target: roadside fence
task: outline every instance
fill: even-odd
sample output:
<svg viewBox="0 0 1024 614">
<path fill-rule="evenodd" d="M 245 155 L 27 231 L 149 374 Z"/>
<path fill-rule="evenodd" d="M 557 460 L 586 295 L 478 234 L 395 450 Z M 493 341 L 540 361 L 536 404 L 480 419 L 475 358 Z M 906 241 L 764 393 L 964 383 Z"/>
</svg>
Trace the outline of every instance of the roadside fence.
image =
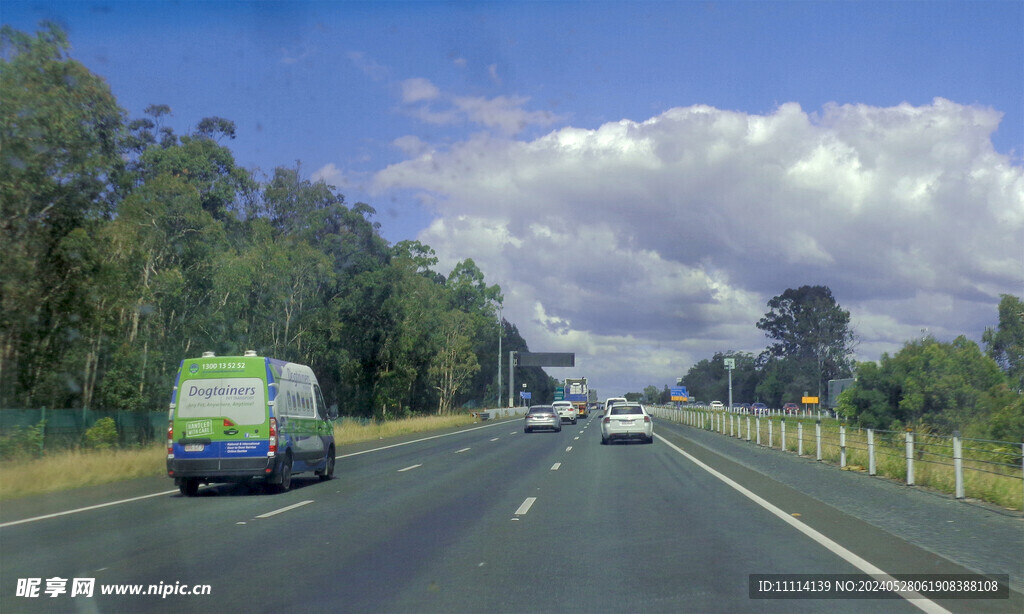
<svg viewBox="0 0 1024 614">
<path fill-rule="evenodd" d="M 43 409 L 0 409 L 0 439 L 7 440 L 13 438 L 33 438 L 38 445 L 40 454 L 46 448 L 72 447 L 80 443 L 86 431 L 103 418 L 112 418 L 116 426 L 120 445 L 148 444 L 167 437 L 168 411 L 133 412 L 121 411 L 104 411 L 85 409 Z"/>
<path fill-rule="evenodd" d="M 902 432 L 852 427 L 835 418 L 774 413 L 763 415 L 748 415 L 704 408 L 653 407 L 650 412 L 656 417 L 758 445 L 837 465 L 843 470 L 861 471 L 873 476 L 882 476 L 901 481 L 910 486 L 923 486 L 951 494 L 958 500 L 978 499 L 1016 510 L 1024 510 L 1024 442 L 997 441 L 962 437 L 959 432 L 946 436 L 908 430 Z"/>
</svg>

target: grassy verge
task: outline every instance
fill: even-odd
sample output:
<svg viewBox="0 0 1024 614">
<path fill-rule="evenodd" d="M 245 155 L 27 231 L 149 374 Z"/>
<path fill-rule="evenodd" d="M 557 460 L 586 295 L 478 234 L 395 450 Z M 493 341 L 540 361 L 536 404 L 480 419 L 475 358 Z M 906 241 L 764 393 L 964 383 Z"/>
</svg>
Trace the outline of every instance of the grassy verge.
<svg viewBox="0 0 1024 614">
<path fill-rule="evenodd" d="M 61 491 L 83 486 L 95 485 L 148 476 L 153 477 L 164 474 L 166 453 L 164 445 L 155 444 L 145 448 L 122 450 L 100 451 L 66 450 L 49 453 L 41 458 L 7 461 L 0 464 L 0 501 L 36 494 Z"/>
<path fill-rule="evenodd" d="M 155 477 L 165 475 L 166 450 L 162 443 L 143 448 L 103 451 L 65 450 L 48 453 L 41 458 L 3 461 L 0 465 L 0 501 L 37 494 L 61 491 L 84 486 L 96 485 L 143 477 Z M 450 416 L 420 417 L 379 423 L 371 422 L 364 424 L 351 420 L 343 420 L 334 426 L 337 446 L 420 432 L 425 432 L 471 424 L 476 419 L 466 414 Z"/>
</svg>

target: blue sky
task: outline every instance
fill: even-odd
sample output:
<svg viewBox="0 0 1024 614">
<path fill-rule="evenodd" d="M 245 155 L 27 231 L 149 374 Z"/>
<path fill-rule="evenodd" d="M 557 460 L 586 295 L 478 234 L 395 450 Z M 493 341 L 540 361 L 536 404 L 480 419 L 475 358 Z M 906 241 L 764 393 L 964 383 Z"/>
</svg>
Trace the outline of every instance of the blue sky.
<svg viewBox="0 0 1024 614">
<path fill-rule="evenodd" d="M 1024 2 L 213 2 L 7 2 L 0 5 L 0 22 L 31 32 L 43 18 L 66 26 L 75 58 L 106 79 L 122 107 L 134 118 L 150 103 L 168 104 L 178 133 L 213 114 L 236 122 L 239 137 L 230 143 L 239 165 L 264 171 L 301 162 L 304 175 L 330 181 L 352 202 L 363 200 L 377 209 L 382 234 L 391 242 L 418 237 L 438 250 L 442 270 L 471 257 L 506 291 L 506 312 L 537 351 L 578 351 L 578 364 L 619 392 L 672 382 L 696 361 L 722 350 L 760 351 L 767 343 L 754 325 L 771 297 L 801 284 L 827 284 L 852 315 L 861 337 L 860 358 L 875 359 L 925 330 L 945 340 L 963 334 L 975 339 L 995 321 L 999 293 L 1024 294 Z M 572 255 L 550 256 L 570 244 Z"/>
</svg>

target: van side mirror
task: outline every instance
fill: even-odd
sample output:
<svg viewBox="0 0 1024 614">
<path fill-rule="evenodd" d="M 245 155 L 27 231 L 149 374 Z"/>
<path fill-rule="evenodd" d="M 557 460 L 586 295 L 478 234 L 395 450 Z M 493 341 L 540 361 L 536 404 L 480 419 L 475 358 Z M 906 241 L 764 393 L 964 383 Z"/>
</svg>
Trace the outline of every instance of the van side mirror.
<svg viewBox="0 0 1024 614">
<path fill-rule="evenodd" d="M 333 404 L 328 407 L 328 419 L 333 420 L 337 419 L 339 415 L 338 410 L 338 404 Z"/>
</svg>

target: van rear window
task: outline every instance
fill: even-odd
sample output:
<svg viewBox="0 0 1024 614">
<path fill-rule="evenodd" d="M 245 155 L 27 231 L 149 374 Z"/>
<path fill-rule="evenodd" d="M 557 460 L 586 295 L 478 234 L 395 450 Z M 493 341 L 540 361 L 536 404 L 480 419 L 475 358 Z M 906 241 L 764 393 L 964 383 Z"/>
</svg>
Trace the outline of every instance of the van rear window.
<svg viewBox="0 0 1024 614">
<path fill-rule="evenodd" d="M 266 420 L 266 406 L 265 391 L 262 380 L 258 378 L 225 378 L 217 379 L 188 380 L 184 382 L 178 392 L 177 399 L 177 414 L 179 418 L 227 418 L 239 425 L 263 424 Z"/>
</svg>

